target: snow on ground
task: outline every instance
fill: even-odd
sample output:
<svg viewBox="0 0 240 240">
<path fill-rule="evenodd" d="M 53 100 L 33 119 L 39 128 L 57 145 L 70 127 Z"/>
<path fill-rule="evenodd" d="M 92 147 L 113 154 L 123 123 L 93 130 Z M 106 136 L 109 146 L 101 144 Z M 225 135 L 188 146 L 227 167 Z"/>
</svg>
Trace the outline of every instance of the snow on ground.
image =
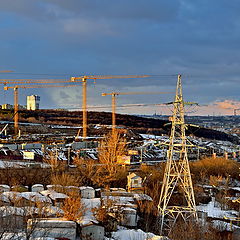
<svg viewBox="0 0 240 240">
<path fill-rule="evenodd" d="M 157 236 L 152 233 L 146 233 L 139 229 L 137 230 L 133 230 L 121 229 L 116 232 L 113 232 L 112 234 L 112 238 L 105 238 L 105 240 L 116 240 L 114 239 L 121 240 L 162 240 L 166 239 L 166 238 L 159 236 Z"/>
<path fill-rule="evenodd" d="M 160 136 L 148 134 L 138 134 L 144 139 L 162 139 L 163 137 L 164 136 Z"/>
<path fill-rule="evenodd" d="M 85 205 L 86 209 L 86 211 L 82 220 L 80 221 L 79 222 L 80 225 L 86 225 L 91 222 L 93 222 L 98 223 L 98 222 L 94 216 L 93 215 L 92 209 L 96 208 L 100 206 L 100 198 L 87 199 L 83 199 L 83 197 L 81 200 L 84 205 Z"/>
<path fill-rule="evenodd" d="M 21 232 L 17 233 L 6 232 L 5 234 L 4 232 L 1 239 L 8 240 L 27 240 L 25 233 Z M 46 237 L 36 238 L 30 237 L 30 240 L 55 240 L 55 238 Z"/>
<path fill-rule="evenodd" d="M 164 136 L 160 136 L 149 134 L 138 134 L 144 139 L 155 139 L 156 141 L 156 139 L 160 140 L 161 139 L 165 139 Z"/>
<path fill-rule="evenodd" d="M 221 230 L 233 231 L 237 229 L 240 229 L 240 227 L 233 224 L 218 220 L 213 220 L 211 223 L 213 224 L 214 228 Z"/>
<path fill-rule="evenodd" d="M 0 160 L 0 168 L 22 168 L 30 165 L 37 164 L 41 166 L 41 168 L 49 168 L 50 166 L 49 164 L 37 162 L 31 162 L 27 161 L 29 162 L 19 161 L 4 161 Z"/>
<path fill-rule="evenodd" d="M 199 211 L 206 212 L 208 216 L 209 217 L 213 218 L 217 218 L 224 219 L 224 217 L 231 218 L 237 217 L 238 216 L 238 212 L 234 210 L 223 210 L 219 207 L 215 206 L 220 203 L 216 202 L 214 198 L 212 198 L 212 202 L 211 200 L 208 204 L 204 204 L 197 206 L 197 210 Z"/>
<path fill-rule="evenodd" d="M 51 204 L 51 199 L 46 196 L 44 196 L 37 192 L 23 192 L 19 194 L 21 195 L 20 196 L 28 200 L 36 202 L 42 202 Z"/>
<path fill-rule="evenodd" d="M 45 190 L 40 192 L 41 194 L 50 198 L 53 200 L 60 199 L 64 199 L 69 197 L 65 194 L 56 192 L 57 191 L 51 190 Z"/>
<path fill-rule="evenodd" d="M 4 206 L 0 207 L 0 215 L 3 216 L 9 216 L 13 215 L 22 216 L 30 216 L 33 214 L 43 214 L 47 216 L 50 216 L 63 215 L 64 211 L 59 208 L 54 206 L 48 206 L 41 209 L 40 209 L 36 207 L 19 207 L 7 206 Z"/>
</svg>

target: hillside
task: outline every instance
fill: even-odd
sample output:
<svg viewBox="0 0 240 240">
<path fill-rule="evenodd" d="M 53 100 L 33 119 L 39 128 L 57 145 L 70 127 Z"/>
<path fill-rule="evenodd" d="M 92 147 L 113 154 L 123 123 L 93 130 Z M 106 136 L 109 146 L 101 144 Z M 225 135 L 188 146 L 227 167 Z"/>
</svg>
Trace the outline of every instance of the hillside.
<svg viewBox="0 0 240 240">
<path fill-rule="evenodd" d="M 82 112 L 80 111 L 49 110 L 40 110 L 34 111 L 20 110 L 19 113 L 20 117 L 19 118 L 20 122 L 26 122 L 46 124 L 56 124 L 63 125 L 78 126 L 82 124 Z M 141 117 L 130 115 L 121 114 L 117 114 L 116 118 L 117 120 L 117 125 L 127 127 L 140 133 L 146 133 L 159 135 L 169 133 L 171 126 L 168 121 L 164 120 L 148 118 Z M 197 137 L 227 141 L 230 141 L 234 143 L 239 143 L 239 139 L 237 137 L 218 131 L 201 127 L 189 126 L 187 130 L 187 134 L 193 135 Z M 88 124 L 92 124 L 111 125 L 111 113 L 107 112 L 88 112 Z M 13 113 L 11 110 L 1 110 L 0 113 L 1 120 L 11 120 Z"/>
</svg>

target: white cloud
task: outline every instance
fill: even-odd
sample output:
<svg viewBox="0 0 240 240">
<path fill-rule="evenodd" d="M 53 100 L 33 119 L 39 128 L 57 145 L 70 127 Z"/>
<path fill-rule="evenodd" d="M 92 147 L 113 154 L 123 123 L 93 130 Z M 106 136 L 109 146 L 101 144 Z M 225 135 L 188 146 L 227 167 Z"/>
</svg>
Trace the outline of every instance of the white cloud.
<svg viewBox="0 0 240 240">
<path fill-rule="evenodd" d="M 219 101 L 220 100 L 215 101 L 210 104 L 205 106 L 201 106 L 197 108 L 197 112 L 194 114 L 199 115 L 213 115 L 211 114 L 219 115 L 233 115 L 234 113 L 234 109 L 240 109 L 240 101 L 225 99 L 227 100 Z"/>
</svg>

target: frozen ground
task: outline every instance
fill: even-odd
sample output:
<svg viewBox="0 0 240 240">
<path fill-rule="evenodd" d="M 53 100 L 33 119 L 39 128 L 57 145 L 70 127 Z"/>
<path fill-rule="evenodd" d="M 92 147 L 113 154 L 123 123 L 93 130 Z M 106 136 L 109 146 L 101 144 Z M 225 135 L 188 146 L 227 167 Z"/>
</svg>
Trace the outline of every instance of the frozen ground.
<svg viewBox="0 0 240 240">
<path fill-rule="evenodd" d="M 219 207 L 219 203 L 215 201 L 215 198 L 212 198 L 212 202 L 211 200 L 208 204 L 204 204 L 197 206 L 197 210 L 199 211 L 206 212 L 208 216 L 209 217 L 213 218 L 224 219 L 224 217 L 231 218 L 236 218 L 238 216 L 238 212 L 234 210 L 223 210 Z"/>
</svg>

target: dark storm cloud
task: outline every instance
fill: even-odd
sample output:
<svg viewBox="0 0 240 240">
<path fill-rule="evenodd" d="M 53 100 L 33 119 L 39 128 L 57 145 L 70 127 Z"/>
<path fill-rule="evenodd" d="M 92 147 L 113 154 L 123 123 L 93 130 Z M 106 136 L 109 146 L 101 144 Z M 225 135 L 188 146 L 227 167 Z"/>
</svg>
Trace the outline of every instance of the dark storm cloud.
<svg viewBox="0 0 240 240">
<path fill-rule="evenodd" d="M 201 103 L 207 103 L 222 99 L 228 99 L 239 100 L 240 50 L 239 46 L 240 38 L 240 2 L 236 0 L 207 0 L 172 0 L 168 1 L 154 0 L 123 0 L 119 1 L 105 0 L 11 0 L 0 0 L 0 28 L 1 32 L 0 45 L 1 58 L 0 63 L 0 68 L 13 69 L 18 72 L 35 72 L 85 74 L 174 74 L 183 73 L 184 92 L 190 100 L 196 99 Z M 154 79 L 130 80 L 126 82 L 122 80 L 101 81 L 106 91 L 121 90 L 133 90 L 137 87 L 150 90 L 169 90 L 175 87 L 176 77 L 160 77 Z M 96 91 L 92 91 L 92 100 L 100 101 L 97 92 L 98 81 L 96 87 Z M 139 97 L 134 97 L 137 102 Z"/>
</svg>

